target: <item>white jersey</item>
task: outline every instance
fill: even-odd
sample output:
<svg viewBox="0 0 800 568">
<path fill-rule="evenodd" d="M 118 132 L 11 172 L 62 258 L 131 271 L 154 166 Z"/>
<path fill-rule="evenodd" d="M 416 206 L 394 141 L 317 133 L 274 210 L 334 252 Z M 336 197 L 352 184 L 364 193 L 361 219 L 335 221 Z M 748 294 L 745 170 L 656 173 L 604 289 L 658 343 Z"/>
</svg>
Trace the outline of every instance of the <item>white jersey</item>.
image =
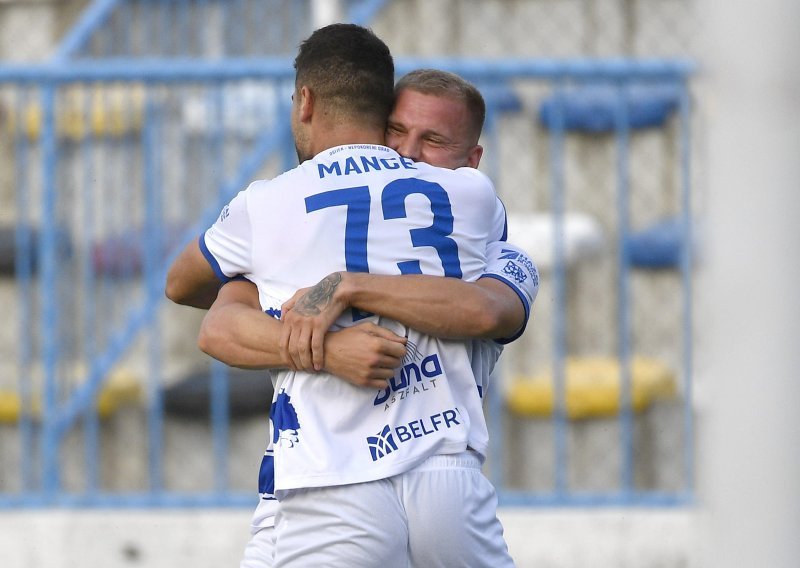
<svg viewBox="0 0 800 568">
<path fill-rule="evenodd" d="M 257 181 L 233 199 L 204 237 L 202 246 L 213 267 L 225 278 L 241 274 L 257 284 L 262 309 L 275 312 L 299 288 L 312 285 L 331 272 L 343 270 L 389 274 L 420 273 L 476 280 L 484 272 L 487 243 L 505 238 L 505 212 L 487 176 L 472 168 L 449 170 L 407 160 L 386 146 L 354 145 L 331 148 L 271 181 Z M 464 341 L 446 341 L 410 331 L 408 357 L 385 392 L 356 387 L 329 374 L 286 371 L 273 372 L 275 392 L 271 413 L 275 456 L 275 490 L 357 483 L 389 477 L 409 470 L 433 454 L 462 452 L 470 445 L 471 419 L 483 413 Z M 336 323 L 346 327 L 363 318 L 363 314 L 347 312 Z M 406 328 L 381 318 L 378 323 L 402 335 Z M 485 451 L 483 439 L 476 451 Z"/>
<path fill-rule="evenodd" d="M 467 344 L 468 354 L 470 358 L 479 396 L 483 397 L 488 387 L 489 378 L 503 349 L 503 345 L 516 339 L 524 332 L 530 313 L 531 307 L 538 293 L 539 275 L 535 265 L 525 251 L 509 243 L 498 241 L 489 244 L 486 251 L 487 265 L 481 278 L 495 278 L 507 284 L 519 297 L 525 307 L 525 319 L 520 329 L 511 337 L 496 341 L 490 340 L 473 340 Z M 259 474 L 259 490 L 260 500 L 252 519 L 251 528 L 254 533 L 262 528 L 273 526 L 278 505 L 274 495 L 273 447 L 271 442 L 263 458 Z M 471 438 L 482 439 L 486 431 L 484 422 L 474 416 L 471 421 L 472 431 Z M 481 445 L 476 440 L 475 445 Z"/>
</svg>

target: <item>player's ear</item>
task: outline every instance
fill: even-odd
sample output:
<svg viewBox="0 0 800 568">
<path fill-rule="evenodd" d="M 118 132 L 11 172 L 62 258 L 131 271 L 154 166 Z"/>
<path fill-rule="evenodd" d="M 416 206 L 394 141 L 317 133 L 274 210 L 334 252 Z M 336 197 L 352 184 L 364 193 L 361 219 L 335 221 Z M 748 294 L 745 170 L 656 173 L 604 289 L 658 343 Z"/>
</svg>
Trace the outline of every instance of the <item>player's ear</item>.
<svg viewBox="0 0 800 568">
<path fill-rule="evenodd" d="M 467 163 L 468 167 L 478 168 L 483 152 L 483 146 L 477 145 L 470 149 L 467 159 Z"/>
<path fill-rule="evenodd" d="M 296 95 L 299 97 L 298 106 L 299 114 L 299 118 L 301 122 L 309 121 L 313 113 L 314 99 L 314 93 L 306 86 L 301 86 Z"/>
</svg>

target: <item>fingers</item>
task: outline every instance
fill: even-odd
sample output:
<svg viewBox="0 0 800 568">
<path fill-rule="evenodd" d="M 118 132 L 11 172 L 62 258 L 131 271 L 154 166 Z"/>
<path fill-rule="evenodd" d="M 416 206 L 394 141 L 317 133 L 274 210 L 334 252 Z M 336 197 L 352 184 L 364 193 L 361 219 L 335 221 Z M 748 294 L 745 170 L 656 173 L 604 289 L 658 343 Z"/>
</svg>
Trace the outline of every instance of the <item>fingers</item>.
<svg viewBox="0 0 800 568">
<path fill-rule="evenodd" d="M 279 344 L 282 356 L 292 370 L 300 370 L 313 371 L 310 343 L 311 339 L 311 330 L 303 326 L 292 325 L 288 322 L 284 322 L 282 330 Z"/>
<path fill-rule="evenodd" d="M 324 362 L 324 341 L 327 330 L 322 328 L 319 326 L 315 326 L 312 330 L 310 341 L 310 347 L 313 366 L 316 371 L 322 370 Z"/>
<path fill-rule="evenodd" d="M 365 328 L 364 331 L 366 331 L 372 335 L 391 341 L 406 344 L 408 339 L 399 335 L 384 327 L 378 325 L 372 322 L 366 322 L 358 325 Z"/>
</svg>

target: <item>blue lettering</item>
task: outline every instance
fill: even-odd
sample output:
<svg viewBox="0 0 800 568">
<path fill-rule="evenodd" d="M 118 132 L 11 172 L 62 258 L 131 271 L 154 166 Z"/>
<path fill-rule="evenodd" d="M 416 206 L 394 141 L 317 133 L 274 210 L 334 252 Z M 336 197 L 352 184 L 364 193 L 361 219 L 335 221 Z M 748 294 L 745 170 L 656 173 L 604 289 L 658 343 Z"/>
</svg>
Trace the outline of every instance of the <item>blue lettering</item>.
<svg viewBox="0 0 800 568">
<path fill-rule="evenodd" d="M 442 414 L 438 413 L 431 416 L 430 417 L 431 423 L 435 431 L 438 431 L 438 427 L 441 423 L 441 418 L 440 420 L 441 415 Z"/>
<path fill-rule="evenodd" d="M 337 176 L 341 176 L 341 172 L 340 167 L 338 162 L 334 162 L 330 167 L 326 167 L 325 164 L 318 164 L 318 172 L 321 179 L 325 177 L 325 173 L 334 174 L 334 172 Z"/>
<path fill-rule="evenodd" d="M 425 358 L 420 365 L 422 372 L 425 376 L 429 378 L 440 375 L 442 372 L 440 362 L 437 354 L 432 354 Z M 432 364 L 432 368 L 427 367 Z"/>
<path fill-rule="evenodd" d="M 391 170 L 400 168 L 400 164 L 397 163 L 396 158 L 390 158 L 386 159 L 380 159 L 380 161 L 386 169 L 387 169 Z"/>
<path fill-rule="evenodd" d="M 376 406 L 383 403 L 387 401 L 389 397 L 391 392 L 392 392 L 390 387 L 386 387 L 385 389 L 380 390 L 376 396 L 374 403 L 375 407 Z"/>
<path fill-rule="evenodd" d="M 408 431 L 407 426 L 399 426 L 395 428 L 395 432 L 397 435 L 400 442 L 405 442 L 411 439 L 412 435 Z"/>
<path fill-rule="evenodd" d="M 422 435 L 419 431 L 419 422 L 420 421 L 416 420 L 411 422 L 408 425 L 414 437 L 414 438 L 418 438 L 422 436 Z"/>
<path fill-rule="evenodd" d="M 403 165 L 405 169 L 417 169 L 413 161 L 409 159 L 404 157 L 400 157 L 400 161 L 402 165 Z"/>
<path fill-rule="evenodd" d="M 403 370 L 408 378 L 407 384 L 411 384 L 411 379 L 412 371 L 415 376 L 418 383 L 423 379 L 420 375 L 420 370 L 418 366 L 413 363 L 404 366 Z"/>
<path fill-rule="evenodd" d="M 365 156 L 361 156 L 361 162 L 365 173 L 370 171 L 370 168 L 377 170 L 381 170 L 378 159 L 379 158 L 375 157 L 369 158 Z"/>
<path fill-rule="evenodd" d="M 428 435 L 433 433 L 437 430 L 427 430 L 425 426 L 425 422 L 421 420 L 420 424 L 424 435 Z"/>
<path fill-rule="evenodd" d="M 398 378 L 394 376 L 389 380 L 389 387 L 392 391 L 396 391 L 405 388 L 409 383 L 407 375 L 404 368 L 401 372 L 398 380 L 395 380 Z"/>
<path fill-rule="evenodd" d="M 452 424 L 460 425 L 456 417 L 456 412 L 451 409 L 445 411 L 442 413 L 445 421 L 446 428 L 450 428 Z"/>
<path fill-rule="evenodd" d="M 359 174 L 363 172 L 358 168 L 358 167 L 353 157 L 348 157 L 345 163 L 345 175 L 347 175 L 354 171 Z"/>
</svg>

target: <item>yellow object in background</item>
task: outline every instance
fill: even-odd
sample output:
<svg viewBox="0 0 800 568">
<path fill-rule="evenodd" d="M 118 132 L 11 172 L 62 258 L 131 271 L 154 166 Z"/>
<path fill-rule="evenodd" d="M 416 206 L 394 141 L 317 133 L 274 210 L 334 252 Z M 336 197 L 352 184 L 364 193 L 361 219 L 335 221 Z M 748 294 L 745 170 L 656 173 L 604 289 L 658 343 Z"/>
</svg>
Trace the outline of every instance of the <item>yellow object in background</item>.
<svg viewBox="0 0 800 568">
<path fill-rule="evenodd" d="M 138 378 L 133 374 L 125 370 L 119 370 L 111 375 L 97 397 L 96 406 L 98 414 L 101 418 L 110 418 L 121 406 L 140 403 L 142 399 L 142 387 Z M 22 413 L 22 401 L 19 393 L 15 390 L 0 390 L 0 423 L 14 423 L 18 422 Z M 41 400 L 41 393 L 31 393 L 31 401 L 30 416 L 35 419 L 40 419 L 42 407 Z"/>
<path fill-rule="evenodd" d="M 572 419 L 615 416 L 619 413 L 622 378 L 619 360 L 605 357 L 572 357 L 567 359 L 565 367 L 565 396 L 567 416 Z M 668 400 L 676 397 L 677 387 L 675 374 L 665 365 L 657 360 L 634 356 L 631 362 L 631 407 L 638 412 L 645 410 L 656 400 Z M 507 404 L 514 413 L 522 416 L 543 417 L 552 415 L 555 407 L 555 380 L 551 370 L 531 377 L 518 377 L 514 379 L 507 395 Z"/>
</svg>

